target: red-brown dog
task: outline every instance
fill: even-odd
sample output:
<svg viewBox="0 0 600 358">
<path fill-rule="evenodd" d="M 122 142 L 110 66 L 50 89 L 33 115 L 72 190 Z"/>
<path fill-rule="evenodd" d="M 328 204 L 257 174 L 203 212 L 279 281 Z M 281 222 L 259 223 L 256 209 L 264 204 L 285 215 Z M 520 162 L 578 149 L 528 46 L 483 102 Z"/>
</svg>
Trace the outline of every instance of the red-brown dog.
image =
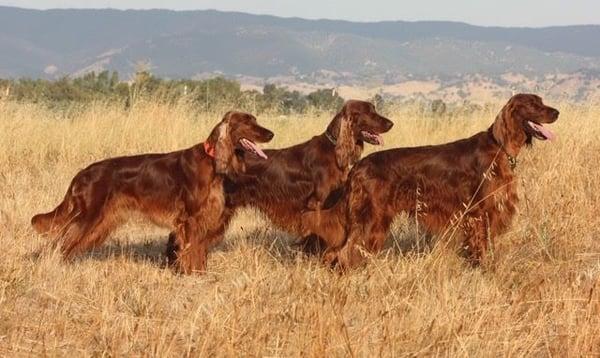
<svg viewBox="0 0 600 358">
<path fill-rule="evenodd" d="M 163 154 L 150 154 L 113 158 L 95 163 L 79 172 L 72 181 L 62 202 L 51 212 L 34 216 L 32 220 L 33 227 L 40 233 L 45 233 L 55 237 L 66 259 L 102 244 L 113 230 L 127 219 L 130 212 L 138 212 L 157 225 L 174 230 L 178 241 L 178 250 L 175 254 L 176 264 L 179 270 L 186 273 L 205 270 L 208 245 L 218 239 L 214 237 L 222 225 L 225 206 L 223 183 L 225 177 L 234 178 L 245 171 L 245 152 L 250 152 L 266 160 L 264 153 L 254 142 L 269 142 L 273 136 L 272 132 L 258 125 L 255 117 L 247 113 L 229 112 L 215 128 L 205 142 L 184 150 Z"/>
<path fill-rule="evenodd" d="M 259 161 L 254 158 L 249 160 L 247 174 L 251 176 L 249 180 L 226 186 L 227 207 L 234 211 L 241 207 L 255 207 L 267 215 L 274 224 L 291 233 L 300 234 L 302 227 L 302 213 L 307 210 L 318 210 L 328 207 L 330 201 L 336 202 L 336 191 L 343 187 L 351 167 L 361 158 L 365 142 L 375 145 L 383 144 L 382 133 L 388 132 L 393 127 L 393 122 L 378 113 L 372 103 L 356 100 L 348 100 L 322 133 L 305 142 L 287 148 L 266 150 L 268 160 Z M 310 241 L 309 245 L 314 244 L 315 236 L 309 236 L 303 239 Z"/>
<path fill-rule="evenodd" d="M 307 232 L 312 232 L 320 236 L 329 246 L 328 261 L 337 261 L 343 267 L 353 267 L 364 260 L 363 252 L 376 252 L 381 249 L 393 219 L 401 211 L 413 216 L 418 212 L 417 221 L 429 234 L 440 235 L 455 231 L 463 238 L 468 257 L 473 264 L 478 264 L 494 239 L 508 228 L 518 203 L 517 186 L 514 170 L 516 159 L 522 148 L 536 138 L 540 140 L 552 139 L 554 135 L 543 125 L 558 120 L 559 111 L 543 104 L 541 97 L 530 94 L 519 94 L 511 98 L 501 111 L 490 128 L 469 138 L 442 145 L 395 149 L 378 152 L 365 157 L 352 169 L 347 182 L 344 199 L 328 211 L 305 213 L 304 222 Z"/>
</svg>

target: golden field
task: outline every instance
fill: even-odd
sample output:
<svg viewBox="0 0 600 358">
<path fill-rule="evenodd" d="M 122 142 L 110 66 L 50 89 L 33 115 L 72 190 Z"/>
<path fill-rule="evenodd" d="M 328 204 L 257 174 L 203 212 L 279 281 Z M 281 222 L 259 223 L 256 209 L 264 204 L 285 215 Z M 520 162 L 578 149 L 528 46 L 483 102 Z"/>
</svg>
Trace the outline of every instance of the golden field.
<svg viewBox="0 0 600 358">
<path fill-rule="evenodd" d="M 560 136 L 555 143 L 535 143 L 531 150 L 525 150 L 519 158 L 520 211 L 510 231 L 498 240 L 491 258 L 481 268 L 473 269 L 442 242 L 424 243 L 414 226 L 401 216 L 395 225 L 387 249 L 364 266 L 343 276 L 321 265 L 318 258 L 304 256 L 291 244 L 294 238 L 271 226 L 263 216 L 253 211 L 242 212 L 232 223 L 224 243 L 210 252 L 207 275 L 179 276 L 162 266 L 162 257 L 167 233 L 133 223 L 123 228 L 102 248 L 71 263 L 62 262 L 58 254 L 44 249 L 45 241 L 28 226 L 31 215 L 51 210 L 61 200 L 73 174 L 92 162 L 109 156 L 177 150 L 202 141 L 219 118 L 219 114 L 196 114 L 184 106 L 137 104 L 131 111 L 100 104 L 58 112 L 39 106 L 0 101 L 0 356 L 239 356 L 531 356 L 600 356 L 600 104 L 574 105 L 548 102 L 561 110 L 561 119 L 551 127 Z M 396 126 L 385 136 L 386 148 L 441 143 L 465 137 L 490 126 L 501 104 L 489 110 L 453 118 L 431 119 L 403 107 L 389 113 Z M 295 144 L 323 131 L 331 115 L 318 114 L 301 117 L 260 116 L 258 121 L 277 133 L 269 148 Z"/>
</svg>

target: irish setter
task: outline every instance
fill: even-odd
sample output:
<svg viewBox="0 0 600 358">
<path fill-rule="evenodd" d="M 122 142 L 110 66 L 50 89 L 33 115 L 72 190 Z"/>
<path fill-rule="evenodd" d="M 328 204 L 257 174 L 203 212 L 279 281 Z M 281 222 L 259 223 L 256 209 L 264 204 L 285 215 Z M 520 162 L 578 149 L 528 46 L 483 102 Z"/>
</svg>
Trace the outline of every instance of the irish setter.
<svg viewBox="0 0 600 358">
<path fill-rule="evenodd" d="M 419 224 L 430 234 L 451 236 L 456 233 L 463 240 L 467 256 L 471 263 L 478 264 L 495 238 L 507 229 L 515 212 L 518 199 L 515 177 L 516 158 L 524 146 L 531 144 L 533 137 L 540 140 L 553 139 L 554 134 L 543 125 L 558 120 L 559 111 L 543 104 L 541 97 L 530 94 L 518 94 L 511 98 L 501 111 L 490 128 L 469 138 L 442 145 L 394 149 L 375 153 L 366 157 L 355 166 L 349 176 L 343 199 L 330 209 L 319 213 L 309 212 L 304 215 L 305 230 L 319 235 L 330 247 L 325 259 L 331 263 L 337 262 L 342 268 L 353 267 L 363 261 L 365 252 L 376 252 L 381 249 L 394 217 L 402 211 L 417 217 Z"/>
<path fill-rule="evenodd" d="M 302 212 L 309 210 L 318 210 L 327 206 L 335 195 L 336 190 L 342 188 L 351 166 L 360 159 L 365 142 L 375 145 L 383 144 L 383 140 L 380 134 L 389 131 L 394 123 L 377 113 L 372 103 L 362 101 L 352 100 L 346 102 L 340 111 L 329 124 L 325 132 L 303 143 L 288 148 L 265 151 L 269 159 L 260 161 L 250 157 L 247 163 L 247 181 L 226 185 L 227 206 L 233 211 L 238 208 L 248 206 L 256 207 L 268 216 L 274 224 L 291 233 L 300 234 L 302 227 L 301 222 Z"/>
<path fill-rule="evenodd" d="M 52 212 L 37 215 L 32 218 L 32 225 L 40 233 L 50 234 L 59 245 L 65 258 L 70 258 L 91 248 L 101 245 L 115 228 L 128 218 L 129 212 L 139 212 L 156 225 L 172 229 L 177 233 L 179 251 L 174 253 L 176 268 L 185 273 L 205 270 L 208 245 L 223 224 L 225 205 L 223 182 L 225 177 L 234 178 L 245 171 L 245 152 L 250 152 L 263 160 L 267 157 L 254 142 L 269 142 L 273 136 L 272 132 L 258 125 L 255 117 L 247 113 L 229 112 L 215 128 L 205 142 L 187 149 L 165 154 L 149 154 L 108 159 L 93 164 L 79 172 L 72 181 L 63 200 Z"/>
</svg>

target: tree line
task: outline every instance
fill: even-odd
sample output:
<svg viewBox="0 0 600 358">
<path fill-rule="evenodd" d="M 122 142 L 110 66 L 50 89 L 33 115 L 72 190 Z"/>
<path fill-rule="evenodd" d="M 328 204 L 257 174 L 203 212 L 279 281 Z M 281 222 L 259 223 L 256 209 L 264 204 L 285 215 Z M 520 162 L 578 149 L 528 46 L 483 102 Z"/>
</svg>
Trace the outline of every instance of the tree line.
<svg viewBox="0 0 600 358">
<path fill-rule="evenodd" d="M 68 106 L 74 103 L 86 103 L 96 101 L 114 102 L 129 107 L 143 100 L 158 101 L 173 104 L 182 102 L 191 105 L 199 111 L 218 111 L 224 108 L 234 108 L 250 111 L 258 114 L 268 112 L 285 114 L 302 113 L 312 110 L 334 112 L 342 106 L 344 100 L 332 89 L 320 89 L 308 94 L 305 94 L 272 84 L 265 85 L 262 91 L 252 90 L 242 90 L 239 82 L 221 77 L 202 80 L 178 79 L 171 80 L 158 78 L 147 71 L 137 72 L 132 81 L 127 82 L 121 81 L 117 72 L 104 71 L 99 73 L 91 72 L 76 78 L 64 77 L 57 80 L 34 79 L 0 80 L 0 98 L 22 102 L 39 103 L 54 107 Z"/>
</svg>

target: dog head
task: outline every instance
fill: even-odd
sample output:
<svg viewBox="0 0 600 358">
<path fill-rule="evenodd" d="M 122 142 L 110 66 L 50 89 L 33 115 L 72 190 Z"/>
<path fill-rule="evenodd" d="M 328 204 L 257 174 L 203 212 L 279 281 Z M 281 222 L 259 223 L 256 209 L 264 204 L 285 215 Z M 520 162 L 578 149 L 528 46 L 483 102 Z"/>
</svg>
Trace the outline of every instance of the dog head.
<svg viewBox="0 0 600 358">
<path fill-rule="evenodd" d="M 256 143 L 265 143 L 270 141 L 274 135 L 271 131 L 259 125 L 256 118 L 250 114 L 242 112 L 231 111 L 225 114 L 222 120 L 212 131 L 205 143 L 205 150 L 208 155 L 214 158 L 215 162 L 215 169 L 218 174 L 232 174 L 245 172 L 244 156 L 248 153 L 267 160 L 266 154 L 260 149 Z"/>
<path fill-rule="evenodd" d="M 383 144 L 383 137 L 380 135 L 390 130 L 393 126 L 393 122 L 381 115 L 377 113 L 373 104 L 365 101 L 353 100 L 348 100 L 330 124 L 327 130 L 328 135 L 334 138 L 336 146 L 336 157 L 337 163 L 340 168 L 345 168 L 359 160 L 363 149 L 363 143 L 366 142 L 375 145 L 379 145 Z"/>
<path fill-rule="evenodd" d="M 492 127 L 492 132 L 496 141 L 501 144 L 510 155 L 516 156 L 524 145 L 532 143 L 533 138 L 540 140 L 553 140 L 555 136 L 553 132 L 544 125 L 555 122 L 559 116 L 559 111 L 552 107 L 545 105 L 539 96 L 532 94 L 517 94 L 510 99 L 498 115 Z"/>
</svg>

